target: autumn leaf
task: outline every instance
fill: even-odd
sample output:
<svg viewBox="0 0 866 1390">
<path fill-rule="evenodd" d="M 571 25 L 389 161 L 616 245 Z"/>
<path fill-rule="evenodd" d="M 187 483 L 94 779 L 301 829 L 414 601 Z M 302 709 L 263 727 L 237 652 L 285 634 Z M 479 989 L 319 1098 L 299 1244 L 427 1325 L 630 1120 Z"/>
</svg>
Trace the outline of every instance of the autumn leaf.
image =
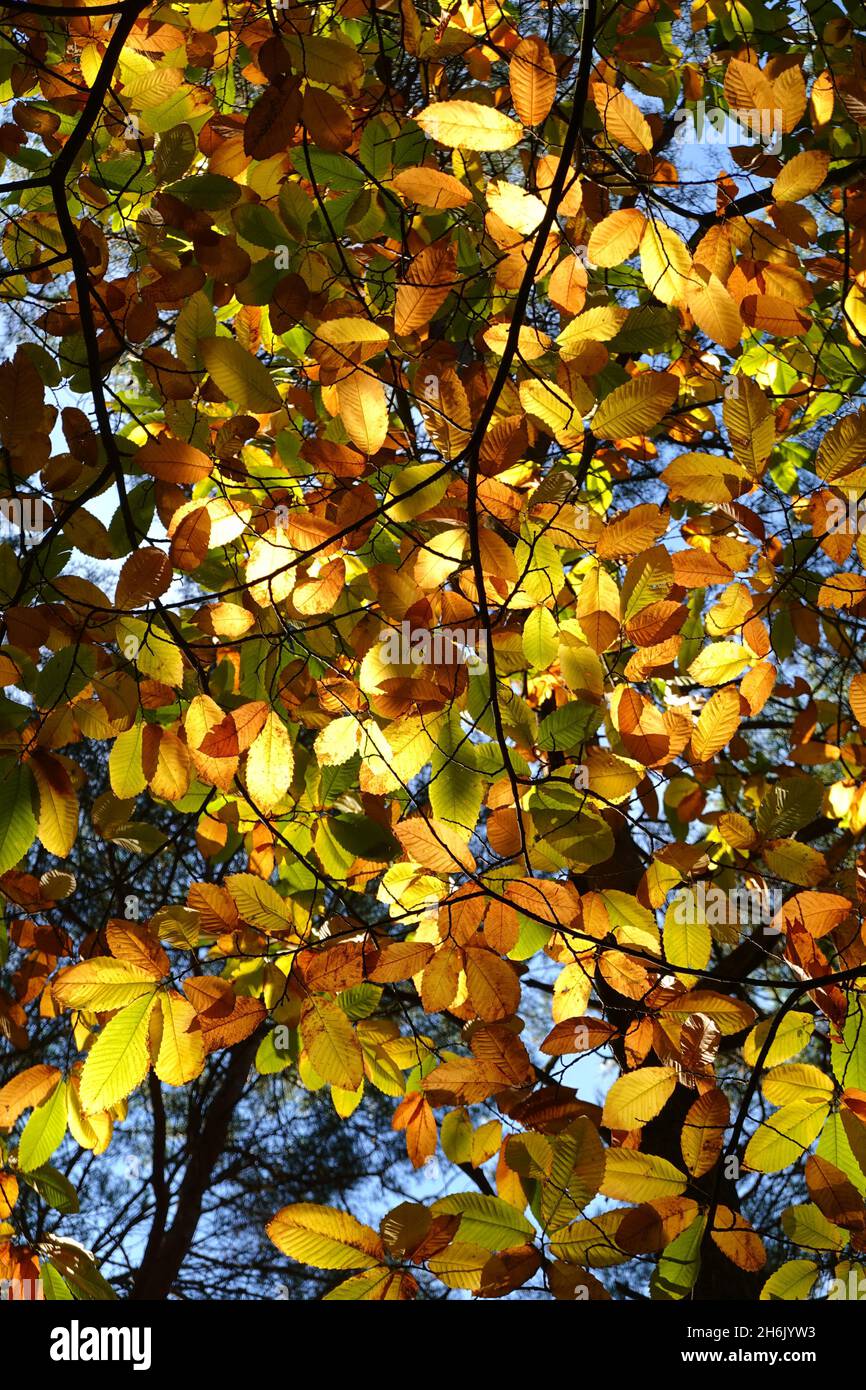
<svg viewBox="0 0 866 1390">
<path fill-rule="evenodd" d="M 472 101 L 462 100 L 438 101 L 417 114 L 416 120 L 428 136 L 446 146 L 482 151 L 505 151 L 518 143 L 523 132 L 516 123 L 499 111 Z"/>
</svg>

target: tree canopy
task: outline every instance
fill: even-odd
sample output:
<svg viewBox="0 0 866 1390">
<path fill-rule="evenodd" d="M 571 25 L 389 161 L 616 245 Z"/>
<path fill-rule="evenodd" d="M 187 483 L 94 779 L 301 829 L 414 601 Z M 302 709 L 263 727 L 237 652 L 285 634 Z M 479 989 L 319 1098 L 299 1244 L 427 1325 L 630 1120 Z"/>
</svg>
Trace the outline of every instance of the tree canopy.
<svg viewBox="0 0 866 1390">
<path fill-rule="evenodd" d="M 0 1279 L 40 1279 L 47 1299 L 176 1294 L 210 1187 L 228 1172 L 277 1268 L 303 1268 L 328 1299 L 495 1298 L 809 1299 L 858 1268 L 866 1245 L 865 665 L 859 644 L 866 621 L 866 11 L 790 0 L 457 0 L 339 0 L 305 5 L 268 0 L 25 0 L 0 6 L 0 446 L 0 683 L 0 887 L 8 908 L 0 954 Z M 252 1139 L 283 1072 L 350 1125 L 365 1114 L 387 1162 L 397 1131 L 416 1177 L 388 1212 L 295 1185 L 287 1204 L 263 1213 L 279 1132 Z M 111 1286 L 97 1256 L 63 1234 L 79 1198 L 52 1158 L 70 1144 L 110 1179 L 147 1103 L 153 1126 L 199 1115 L 173 1186 L 156 1157 L 147 1179 L 157 1217 L 136 1278 Z M 232 1121 L 244 1122 L 262 1175 L 224 1163 Z M 88 864 L 99 860 L 112 891 L 88 892 Z M 25 1220 L 34 1199 L 55 1217 Z"/>
</svg>

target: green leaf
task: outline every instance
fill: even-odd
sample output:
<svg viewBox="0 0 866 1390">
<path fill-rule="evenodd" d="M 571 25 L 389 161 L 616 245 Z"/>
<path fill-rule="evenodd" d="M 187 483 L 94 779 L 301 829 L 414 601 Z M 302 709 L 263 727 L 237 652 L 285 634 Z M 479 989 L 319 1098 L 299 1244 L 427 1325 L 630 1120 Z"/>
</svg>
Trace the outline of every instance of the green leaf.
<svg viewBox="0 0 866 1390">
<path fill-rule="evenodd" d="M 265 1036 L 260 1043 L 256 1053 L 255 1064 L 256 1071 L 261 1075 L 268 1075 L 275 1074 L 287 1069 L 292 1063 L 292 1056 L 286 1051 L 277 1050 L 275 1039 L 275 1031 L 271 1030 Z"/>
<path fill-rule="evenodd" d="M 366 181 L 366 172 L 340 153 L 326 153 L 311 147 L 306 150 L 301 146 L 295 146 L 288 154 L 295 169 L 302 177 L 319 186 L 326 185 L 332 190 L 360 192 Z"/>
<path fill-rule="evenodd" d="M 749 1141 L 743 1158 L 746 1166 L 757 1171 L 768 1173 L 779 1171 L 796 1161 L 819 1135 L 829 1110 L 829 1102 L 818 1106 L 811 1100 L 799 1101 L 783 1106 L 757 1128 Z"/>
<path fill-rule="evenodd" d="M 483 791 L 482 780 L 474 769 L 473 747 L 461 725 L 459 715 L 452 711 L 441 724 L 431 757 L 431 778 L 428 791 L 434 816 L 450 825 L 473 831 L 476 827 Z"/>
<path fill-rule="evenodd" d="M 134 662 L 141 674 L 168 685 L 179 687 L 183 681 L 183 661 L 181 652 L 175 641 L 161 625 L 154 623 L 152 619 L 144 620 L 123 616 L 116 621 L 116 639 L 122 651 Z"/>
<path fill-rule="evenodd" d="M 144 722 L 139 720 L 116 738 L 109 757 L 109 775 L 112 791 L 121 800 L 134 797 L 143 790 L 147 784 L 142 764 L 142 745 L 144 729 Z"/>
<path fill-rule="evenodd" d="M 441 1122 L 440 1139 L 443 1151 L 448 1159 L 454 1164 L 469 1163 L 471 1155 L 473 1127 L 467 1112 L 462 1108 L 449 1111 Z"/>
<path fill-rule="evenodd" d="M 447 1214 L 460 1214 L 459 1239 L 461 1243 L 474 1244 L 493 1252 L 524 1244 L 535 1236 L 535 1228 L 519 1211 L 501 1198 L 472 1192 L 450 1194 L 436 1202 L 432 1209 L 434 1215 Z"/>
<path fill-rule="evenodd" d="M 50 1096 L 34 1109 L 21 1135 L 18 1152 L 18 1168 L 22 1175 L 41 1168 L 60 1145 L 66 1133 L 67 1119 L 67 1082 L 60 1081 Z"/>
<path fill-rule="evenodd" d="M 81 691 L 92 675 L 95 668 L 95 656 L 92 648 L 71 646 L 61 650 L 48 661 L 39 673 L 34 690 L 34 697 L 40 709 L 49 710 L 61 699 L 69 700 Z"/>
<path fill-rule="evenodd" d="M 529 665 L 539 671 L 545 671 L 557 655 L 559 643 L 559 630 L 554 615 L 548 608 L 538 607 L 531 612 L 525 623 L 522 636 L 522 644 L 523 652 Z"/>
<path fill-rule="evenodd" d="M 797 1301 L 807 1299 L 818 1276 L 818 1267 L 813 1261 L 800 1259 L 787 1262 L 774 1272 L 763 1286 L 760 1296 L 760 1301 Z"/>
<path fill-rule="evenodd" d="M 157 185 L 181 178 L 196 156 L 197 144 L 195 134 L 189 125 L 182 123 L 163 134 L 156 145 L 152 168 L 153 177 Z"/>
<path fill-rule="evenodd" d="M 849 1234 L 830 1222 L 813 1202 L 789 1207 L 782 1215 L 781 1222 L 786 1233 L 795 1244 L 814 1250 L 840 1252 L 848 1242 Z"/>
<path fill-rule="evenodd" d="M 10 757 L 3 757 L 0 761 L 0 874 L 15 866 L 29 850 L 36 836 L 36 820 L 33 808 L 33 780 L 29 767 Z"/>
<path fill-rule="evenodd" d="M 62 1173 L 50 1165 L 45 1164 L 41 1167 L 22 1175 L 24 1180 L 47 1204 L 63 1214 L 76 1214 L 79 1210 L 78 1194 L 69 1179 Z"/>
<path fill-rule="evenodd" d="M 190 207 L 198 210 L 217 211 L 228 209 L 238 202 L 242 194 L 240 186 L 233 180 L 224 175 L 208 173 L 186 177 L 170 185 L 164 190 Z"/>
<path fill-rule="evenodd" d="M 111 829 L 110 833 L 105 834 L 106 840 L 131 853 L 142 854 L 153 854 L 167 843 L 168 836 L 156 826 L 143 822 L 128 822 Z"/>
<path fill-rule="evenodd" d="M 554 1229 L 573 1217 L 590 1203 L 600 1188 L 605 1170 L 605 1152 L 596 1126 L 585 1116 L 578 1119 L 556 1138 L 553 1145 L 552 1166 L 547 1180 L 543 1182 L 540 1215 L 546 1229 Z M 532 1141 L 543 1136 L 528 1135 L 523 1137 Z"/>
<path fill-rule="evenodd" d="M 149 1067 L 148 1034 L 150 1015 L 158 997 L 154 991 L 122 1009 L 106 1024 L 87 1056 L 81 1077 L 80 1096 L 83 1111 L 90 1113 L 106 1109 L 129 1095 L 144 1078 Z"/>
<path fill-rule="evenodd" d="M 842 1088 L 853 1088 L 866 1091 L 866 1012 L 860 995 L 849 996 L 847 1015 L 840 1042 L 831 1041 L 831 1062 L 834 1075 Z"/>
<path fill-rule="evenodd" d="M 651 1297 L 660 1300 L 679 1300 L 685 1298 L 691 1291 L 697 1279 L 700 1268 L 700 1250 L 706 1224 L 706 1216 L 699 1216 L 664 1249 L 651 1280 Z"/>
<path fill-rule="evenodd" d="M 543 837 L 545 850 L 550 849 L 552 862 L 582 870 L 607 860 L 614 851 L 613 831 L 603 817 L 586 805 L 586 793 L 578 790 L 563 776 L 553 776 L 530 793 L 529 806 L 536 829 Z"/>
<path fill-rule="evenodd" d="M 282 407 L 281 397 L 265 365 L 234 339 L 225 337 L 202 339 L 200 349 L 207 371 L 224 395 L 241 409 L 263 414 L 274 412 Z"/>
<path fill-rule="evenodd" d="M 813 820 L 819 814 L 825 788 L 815 779 L 804 777 L 790 777 L 772 787 L 762 798 L 756 817 L 756 827 L 759 833 L 768 837 L 787 837 Z"/>
<path fill-rule="evenodd" d="M 620 1207 L 580 1221 L 552 1233 L 551 1240 L 551 1251 L 557 1257 L 571 1263 L 598 1268 L 606 1268 L 624 1263 L 631 1257 L 616 1244 L 616 1234 L 624 1216 L 625 1208 Z"/>
<path fill-rule="evenodd" d="M 846 1133 L 841 1115 L 836 1111 L 829 1115 L 815 1150 L 818 1156 L 827 1160 L 842 1171 L 848 1179 L 861 1194 L 866 1196 L 866 1176 L 857 1161 Z"/>
<path fill-rule="evenodd" d="M 74 1295 L 66 1282 L 50 1261 L 40 1261 L 39 1277 L 42 1282 L 44 1297 L 46 1301 L 74 1301 Z"/>
<path fill-rule="evenodd" d="M 286 243 L 285 229 L 274 213 L 261 204 L 244 203 L 233 210 L 232 219 L 241 238 L 252 245 L 268 249 L 273 249 Z"/>
<path fill-rule="evenodd" d="M 539 748 L 548 751 L 559 751 L 570 752 L 580 747 L 597 731 L 604 717 L 604 711 L 596 706 L 580 701 L 573 701 L 553 711 L 541 721 L 537 742 Z"/>
<path fill-rule="evenodd" d="M 51 1237 L 51 1264 L 57 1270 L 76 1300 L 95 1301 L 115 1301 L 118 1295 L 101 1274 L 93 1256 L 79 1244 L 55 1237 Z"/>
</svg>

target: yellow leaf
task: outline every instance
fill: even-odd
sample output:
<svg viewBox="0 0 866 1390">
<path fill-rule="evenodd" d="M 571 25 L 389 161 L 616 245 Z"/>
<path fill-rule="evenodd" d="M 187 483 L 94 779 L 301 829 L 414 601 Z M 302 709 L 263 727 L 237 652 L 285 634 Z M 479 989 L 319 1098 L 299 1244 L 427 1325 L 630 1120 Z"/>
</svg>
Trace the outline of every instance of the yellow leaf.
<svg viewBox="0 0 866 1390">
<path fill-rule="evenodd" d="M 640 110 L 624 92 L 615 90 L 604 83 L 594 83 L 592 95 L 602 123 L 602 127 L 609 139 L 638 154 L 652 151 L 652 135 L 648 122 Z"/>
<path fill-rule="evenodd" d="M 518 331 L 517 344 L 517 354 L 520 359 L 531 363 L 551 348 L 551 341 L 546 334 L 530 327 L 521 326 Z M 508 322 L 493 324 L 483 335 L 484 342 L 492 352 L 501 357 L 504 353 L 511 326 Z"/>
<path fill-rule="evenodd" d="M 532 235 L 539 227 L 545 215 L 546 209 L 541 199 L 527 192 L 518 186 L 503 180 L 491 183 L 487 190 L 487 200 L 489 208 L 510 228 L 524 236 Z"/>
<path fill-rule="evenodd" d="M 582 421 L 583 411 L 563 390 L 550 381 L 539 378 L 532 378 L 519 384 L 519 392 L 521 405 L 526 413 L 541 421 L 547 431 L 564 447 L 571 447 L 582 437 L 583 427 Z M 583 403 L 584 409 L 589 410 L 593 403 L 587 387 L 587 397 Z"/>
<path fill-rule="evenodd" d="M 831 1098 L 833 1093 L 833 1081 L 816 1066 L 805 1063 L 787 1063 L 770 1068 L 764 1075 L 762 1082 L 762 1092 L 771 1105 L 782 1106 L 801 1100 L 807 1100 L 819 1104 Z M 810 1035 L 813 1021 L 810 1015 L 799 1015 L 808 1021 Z"/>
<path fill-rule="evenodd" d="M 595 226 L 590 236 L 587 248 L 589 259 L 597 266 L 603 268 L 613 268 L 628 260 L 639 245 L 647 224 L 644 216 L 638 209 L 626 208 L 610 214 Z"/>
<path fill-rule="evenodd" d="M 357 316 L 328 319 L 317 326 L 316 331 L 317 342 L 333 350 L 333 365 L 329 360 L 325 365 L 338 367 L 345 362 L 359 364 L 380 353 L 387 347 L 390 337 L 388 331 L 369 319 Z"/>
<path fill-rule="evenodd" d="M 331 720 L 317 735 L 314 746 L 317 759 L 321 766 L 339 766 L 346 762 L 359 752 L 364 741 L 363 724 L 357 715 L 345 715 Z"/>
<path fill-rule="evenodd" d="M 100 1012 L 123 1008 L 141 998 L 153 996 L 160 976 L 155 966 L 148 971 L 139 965 L 105 956 L 100 956 L 63 970 L 54 982 L 53 995 L 63 1008 L 87 1009 Z"/>
<path fill-rule="evenodd" d="M 553 1233 L 551 1240 L 551 1251 L 557 1257 L 577 1265 L 604 1268 L 624 1263 L 630 1258 L 628 1251 L 621 1249 L 616 1240 L 617 1231 L 623 1219 L 625 1209 L 620 1207 L 577 1222 Z"/>
<path fill-rule="evenodd" d="M 31 758 L 30 764 L 39 795 L 39 813 L 37 833 L 46 850 L 62 859 L 69 854 L 75 841 L 78 828 L 78 799 L 68 772 L 59 760 L 40 751 Z"/>
<path fill-rule="evenodd" d="M 103 1028 L 88 1054 L 81 1074 L 80 1097 L 82 1108 L 87 1113 L 107 1109 L 128 1096 L 143 1080 L 150 1066 L 148 1043 L 150 1015 L 156 1003 L 154 992 L 121 1009 Z"/>
<path fill-rule="evenodd" d="M 755 659 L 747 648 L 732 641 L 720 641 L 704 647 L 688 668 L 688 674 L 697 683 L 704 686 L 714 686 L 736 679 Z"/>
<path fill-rule="evenodd" d="M 788 1261 L 779 1267 L 770 1277 L 763 1286 L 760 1295 L 760 1301 L 799 1301 L 808 1299 L 819 1273 L 818 1267 L 813 1261 L 802 1259 Z"/>
<path fill-rule="evenodd" d="M 247 755 L 246 774 L 246 785 L 254 804 L 265 812 L 272 810 L 284 797 L 292 780 L 294 765 L 294 756 L 288 730 L 276 713 L 271 709 L 260 733 L 254 740 Z"/>
<path fill-rule="evenodd" d="M 131 728 L 118 736 L 109 755 L 109 774 L 112 791 L 120 799 L 126 799 L 138 795 L 145 787 L 147 783 L 142 764 L 142 744 L 144 724 L 140 721 L 133 724 Z"/>
<path fill-rule="evenodd" d="M 424 463 L 404 468 L 392 478 L 387 495 L 388 515 L 397 522 L 408 521 L 436 504 L 443 497 L 450 477 L 436 463 Z"/>
<path fill-rule="evenodd" d="M 708 762 L 729 743 L 739 726 L 741 718 L 740 707 L 741 697 L 735 687 L 731 686 L 718 691 L 712 695 L 702 710 L 692 737 L 692 751 L 697 762 Z"/>
<path fill-rule="evenodd" d="M 694 1013 L 704 1014 L 716 1024 L 723 1035 L 731 1035 L 751 1025 L 755 1017 L 755 1010 L 738 999 L 706 990 L 691 990 L 677 997 L 673 1002 L 663 1005 L 660 1011 L 660 1017 L 683 1023 Z"/>
<path fill-rule="evenodd" d="M 738 307 L 727 288 L 715 274 L 696 267 L 687 288 L 685 303 L 697 325 L 712 341 L 730 350 L 738 345 L 744 333 L 744 325 Z"/>
<path fill-rule="evenodd" d="M 676 400 L 679 389 L 679 379 L 667 372 L 647 372 L 636 377 L 613 390 L 600 404 L 592 420 L 592 431 L 597 437 L 617 440 L 643 434 L 662 419 Z"/>
<path fill-rule="evenodd" d="M 829 171 L 830 157 L 828 152 L 820 150 L 806 150 L 799 153 L 789 160 L 776 178 L 773 185 L 773 195 L 777 202 L 795 202 L 816 192 L 822 187 Z"/>
<path fill-rule="evenodd" d="M 764 858 L 771 872 L 779 878 L 799 886 L 814 887 L 825 878 L 828 872 L 827 862 L 823 854 L 812 846 L 792 838 L 784 838 L 768 841 L 763 852 Z"/>
<path fill-rule="evenodd" d="M 452 243 L 446 239 L 440 239 L 419 252 L 411 262 L 404 281 L 398 286 L 394 311 L 394 331 L 399 336 L 405 336 L 429 325 L 437 310 L 444 302 L 455 285 L 457 278 L 456 255 Z"/>
<path fill-rule="evenodd" d="M 0 1131 L 10 1131 L 24 1110 L 38 1105 L 50 1094 L 61 1079 L 60 1069 L 41 1063 L 25 1069 L 14 1076 L 0 1090 Z"/>
<path fill-rule="evenodd" d="M 786 1013 L 774 1035 L 774 1040 L 765 1059 L 765 1066 L 773 1067 L 802 1051 L 810 1040 L 814 1026 L 813 1015 L 800 1011 L 793 1010 Z M 751 1032 L 743 1046 L 743 1058 L 749 1066 L 755 1066 L 773 1020 L 767 1019 L 758 1024 Z"/>
<path fill-rule="evenodd" d="M 717 455 L 698 453 L 688 453 L 679 456 L 662 471 L 661 478 L 667 485 L 672 499 L 681 498 L 691 501 L 712 504 L 729 502 L 741 494 L 750 484 L 745 470 L 739 462 Z"/>
<path fill-rule="evenodd" d="M 471 435 L 472 415 L 466 391 L 456 372 L 448 367 L 437 376 L 425 381 L 425 390 L 418 402 L 427 430 L 440 452 L 449 460 L 457 458 L 465 449 Z"/>
<path fill-rule="evenodd" d="M 361 369 L 357 369 L 336 383 L 335 387 L 341 420 L 351 441 L 363 452 L 369 455 L 377 452 L 384 442 L 388 432 L 388 412 L 384 385 L 379 378 Z"/>
<path fill-rule="evenodd" d="M 353 45 L 343 35 L 339 38 L 323 35 L 303 33 L 294 33 L 287 29 L 280 37 L 291 58 L 293 68 L 314 82 L 337 86 L 352 86 L 362 80 L 365 69 L 364 61 Z"/>
<path fill-rule="evenodd" d="M 295 560 L 297 556 L 290 544 L 286 530 L 282 528 L 271 528 L 252 543 L 246 563 L 245 578 L 252 600 L 261 607 L 271 606 L 283 602 L 293 590 L 296 578 Z"/>
<path fill-rule="evenodd" d="M 520 119 L 525 126 L 539 125 L 549 114 L 556 92 L 557 79 L 555 63 L 543 38 L 536 34 L 520 40 L 513 52 L 509 68 L 509 84 L 514 107 Z"/>
<path fill-rule="evenodd" d="M 690 1107 L 684 1120 L 680 1143 L 682 1154 L 688 1170 L 694 1177 L 700 1178 L 714 1167 L 722 1148 L 725 1130 L 730 1120 L 730 1104 L 720 1089 L 712 1089 L 699 1096 Z"/>
<path fill-rule="evenodd" d="M 579 623 L 590 647 L 599 654 L 607 650 L 617 637 L 620 629 L 620 601 L 619 592 L 613 578 L 597 563 L 584 575 L 579 593 L 576 612 Z"/>
<path fill-rule="evenodd" d="M 425 166 L 415 166 L 400 171 L 392 180 L 390 186 L 408 200 L 435 210 L 451 209 L 464 206 L 472 201 L 472 191 L 453 176 Z"/>
<path fill-rule="evenodd" d="M 432 104 L 416 115 L 415 120 L 429 137 L 448 147 L 482 151 L 501 151 L 509 149 L 519 142 L 523 133 L 519 125 L 499 111 L 469 100 L 449 100 Z"/>
<path fill-rule="evenodd" d="M 290 924 L 290 902 L 281 897 L 274 887 L 254 874 L 242 873 L 229 875 L 226 880 L 226 885 L 242 918 L 251 925 L 268 934 L 275 934 L 286 931 Z"/>
<path fill-rule="evenodd" d="M 794 130 L 805 110 L 807 102 L 806 87 L 803 72 L 799 66 L 793 65 L 784 69 L 772 81 L 774 96 L 782 118 L 781 131 L 787 134 Z M 813 97 L 821 79 L 820 77 L 813 86 Z M 816 124 L 822 124 L 816 115 Z M 833 74 L 823 73 L 822 77 Z"/>
<path fill-rule="evenodd" d="M 731 108 L 749 115 L 775 112 L 777 102 L 770 79 L 756 66 L 733 57 L 727 62 L 724 80 L 724 94 Z"/>
<path fill-rule="evenodd" d="M 765 1265 L 767 1257 L 765 1248 L 760 1238 L 741 1214 L 723 1205 L 718 1205 L 710 1237 L 718 1247 L 736 1266 L 747 1271 L 757 1271 Z"/>
<path fill-rule="evenodd" d="M 677 1083 L 676 1073 L 671 1069 L 664 1067 L 647 1067 L 622 1075 L 615 1082 L 605 1098 L 602 1121 L 609 1129 L 629 1131 L 639 1128 L 659 1113 L 672 1094 Z"/>
<path fill-rule="evenodd" d="M 165 630 L 151 620 L 146 621 L 125 616 L 118 619 L 115 626 L 117 644 L 127 658 L 133 660 L 142 675 L 166 684 L 178 687 L 183 684 L 183 660 L 181 652 L 174 640 Z"/>
<path fill-rule="evenodd" d="M 758 1128 L 749 1140 L 744 1157 L 745 1166 L 753 1170 L 767 1173 L 780 1171 L 800 1159 L 820 1133 L 829 1112 L 829 1101 L 817 1105 L 810 1099 L 783 1106 Z"/>
<path fill-rule="evenodd" d="M 157 1076 L 166 1084 L 173 1086 L 185 1085 L 200 1075 L 204 1066 L 206 1053 L 204 1040 L 195 1009 L 183 996 L 174 992 L 160 994 L 161 1030 L 154 1068 Z"/>
<path fill-rule="evenodd" d="M 0 1222 L 8 1221 L 13 1209 L 17 1202 L 19 1193 L 19 1186 L 17 1178 L 11 1173 L 0 1173 Z"/>
<path fill-rule="evenodd" d="M 693 280 L 691 255 L 682 240 L 674 231 L 663 224 L 649 222 L 646 227 L 640 241 L 641 270 L 645 283 L 652 294 L 664 304 L 675 305 L 682 303 Z"/>
<path fill-rule="evenodd" d="M 835 108 L 836 85 L 833 71 L 829 68 L 818 75 L 813 84 L 810 96 L 811 103 L 816 125 L 820 126 L 827 124 L 831 119 Z"/>
<path fill-rule="evenodd" d="M 866 410 L 862 409 L 846 415 L 837 421 L 823 437 L 815 460 L 815 471 L 822 480 L 829 483 L 861 467 L 866 460 Z"/>
<path fill-rule="evenodd" d="M 628 318 L 629 310 L 618 305 L 611 304 L 589 308 L 575 318 L 559 335 L 556 340 L 560 348 L 563 359 L 567 361 L 579 355 L 583 344 L 589 342 L 607 342 L 614 338 Z"/>
<path fill-rule="evenodd" d="M 370 1269 L 385 1255 L 377 1233 L 348 1214 L 323 1205 L 308 1203 L 297 1203 L 284 1208 L 268 1223 L 267 1233 L 276 1246 L 291 1258 L 319 1269 Z"/>
<path fill-rule="evenodd" d="M 341 1008 L 323 997 L 314 995 L 308 999 L 301 1021 L 301 1035 L 312 1066 L 322 1079 L 344 1090 L 355 1091 L 363 1079 L 363 1065 L 361 1048 L 351 1023 Z"/>
<path fill-rule="evenodd" d="M 648 1201 L 657 1198 L 676 1196 L 684 1192 L 688 1184 L 688 1178 L 672 1164 L 663 1158 L 637 1150 L 619 1147 L 606 1149 L 604 1177 L 600 1190 L 604 1196 L 636 1202 Z"/>
<path fill-rule="evenodd" d="M 736 459 L 754 476 L 758 476 L 762 471 L 772 451 L 775 441 L 775 420 L 764 392 L 751 378 L 739 374 L 736 379 L 736 390 L 726 394 L 722 409 L 723 418 Z"/>
<path fill-rule="evenodd" d="M 712 934 L 706 922 L 684 920 L 686 914 L 683 910 L 682 900 L 675 894 L 666 912 L 664 928 L 664 943 L 666 959 L 674 966 L 683 966 L 688 969 L 682 973 L 686 984 L 694 983 L 694 976 L 691 972 L 702 973 L 708 963 L 712 946 Z"/>
</svg>

